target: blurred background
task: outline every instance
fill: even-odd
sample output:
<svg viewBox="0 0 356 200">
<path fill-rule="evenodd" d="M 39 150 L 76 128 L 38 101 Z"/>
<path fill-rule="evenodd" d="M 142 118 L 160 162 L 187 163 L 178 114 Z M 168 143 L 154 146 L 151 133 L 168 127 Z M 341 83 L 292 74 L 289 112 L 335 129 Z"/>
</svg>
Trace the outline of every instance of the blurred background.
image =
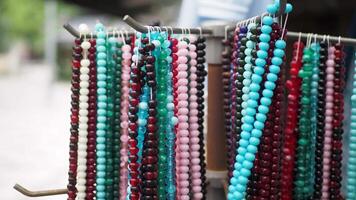
<svg viewBox="0 0 356 200">
<path fill-rule="evenodd" d="M 142 23 L 151 24 L 157 22 L 166 25 L 192 27 L 211 24 L 219 24 L 238 21 L 264 12 L 266 5 L 273 0 L 100 0 L 0 0 L 0 132 L 3 137 L 0 141 L 0 199 L 13 200 L 28 199 L 11 188 L 17 182 L 34 190 L 61 188 L 65 188 L 67 178 L 70 102 L 70 72 L 71 48 L 74 38 L 61 27 L 65 23 L 69 23 L 75 27 L 82 23 L 88 24 L 92 29 L 98 20 L 108 27 L 129 28 L 120 20 L 127 13 Z M 356 37 L 356 0 L 293 0 L 294 10 L 288 21 L 288 29 L 294 31 L 311 32 L 315 33 Z M 216 199 L 223 194 L 221 189 L 210 193 L 210 199 Z M 65 199 L 65 196 L 55 196 L 37 199 Z M 349 66 L 352 57 L 348 56 L 347 61 Z M 347 52 L 351 53 L 353 49 L 348 47 Z"/>
</svg>

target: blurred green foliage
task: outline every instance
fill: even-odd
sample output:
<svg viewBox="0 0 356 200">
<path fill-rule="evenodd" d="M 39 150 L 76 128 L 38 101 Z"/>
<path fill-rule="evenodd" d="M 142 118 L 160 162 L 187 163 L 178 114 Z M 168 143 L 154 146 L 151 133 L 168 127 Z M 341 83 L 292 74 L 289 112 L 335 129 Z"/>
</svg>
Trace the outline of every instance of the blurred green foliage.
<svg viewBox="0 0 356 200">
<path fill-rule="evenodd" d="M 0 29 L 2 33 L 2 37 L 0 37 L 0 46 L 1 50 L 6 50 L 13 40 L 23 40 L 28 43 L 33 51 L 37 54 L 41 53 L 42 49 L 43 37 L 43 32 L 42 32 L 44 17 L 44 0 L 0 0 Z"/>
</svg>

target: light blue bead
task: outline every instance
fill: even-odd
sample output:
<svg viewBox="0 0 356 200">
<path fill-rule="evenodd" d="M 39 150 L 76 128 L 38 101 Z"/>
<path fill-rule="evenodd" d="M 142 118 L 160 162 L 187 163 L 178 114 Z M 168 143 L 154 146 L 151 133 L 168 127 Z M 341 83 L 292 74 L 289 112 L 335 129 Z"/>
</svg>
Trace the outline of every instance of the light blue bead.
<svg viewBox="0 0 356 200">
<path fill-rule="evenodd" d="M 246 107 L 246 114 L 250 116 L 254 116 L 256 114 L 256 110 L 252 108 L 248 107 L 247 109 Z"/>
<path fill-rule="evenodd" d="M 102 52 L 99 52 L 97 55 L 97 59 L 106 59 L 107 56 L 106 53 Z"/>
<path fill-rule="evenodd" d="M 96 193 L 97 199 L 99 198 L 103 198 L 103 200 L 106 196 L 105 192 L 98 192 Z M 100 184 L 105 184 L 105 179 L 100 178 L 102 179 L 97 179 L 97 185 L 99 184 L 102 185 Z"/>
<path fill-rule="evenodd" d="M 235 185 L 238 183 L 236 178 L 234 177 L 233 176 L 230 180 L 230 184 Z"/>
<path fill-rule="evenodd" d="M 265 85 L 266 90 L 267 89 L 274 90 L 275 86 L 276 87 L 275 83 L 267 80 L 264 85 Z"/>
<path fill-rule="evenodd" d="M 258 58 L 264 59 L 267 58 L 268 54 L 266 51 L 262 50 L 258 50 L 257 53 Z"/>
<path fill-rule="evenodd" d="M 246 160 L 250 161 L 254 161 L 255 157 L 255 155 L 251 153 L 250 154 L 249 152 L 245 154 L 245 156 Z M 253 136 L 250 140 L 253 138 L 254 138 Z"/>
<path fill-rule="evenodd" d="M 239 200 L 243 199 L 244 195 L 240 192 L 237 191 L 233 193 L 233 198 L 229 199 L 229 200 L 233 200 L 234 199 Z"/>
<path fill-rule="evenodd" d="M 262 131 L 257 129 L 253 129 L 251 132 L 251 136 L 253 137 L 257 137 L 257 138 L 261 137 L 262 133 Z M 261 116 L 261 113 L 259 113 L 256 115 L 260 114 Z"/>
<path fill-rule="evenodd" d="M 104 40 L 106 39 L 98 38 L 96 41 L 97 46 L 101 46 L 105 45 L 106 41 Z"/>
<path fill-rule="evenodd" d="M 255 121 L 254 123 L 254 127 L 257 129 L 262 130 L 264 127 L 264 123 L 259 121 Z"/>
<path fill-rule="evenodd" d="M 227 198 L 228 200 L 229 198 L 229 200 L 234 198 L 234 195 L 232 193 L 228 193 Z M 229 191 L 231 191 L 230 187 L 231 185 L 229 187 Z"/>
<path fill-rule="evenodd" d="M 104 60 L 97 60 L 97 65 L 98 67 L 102 67 L 106 66 L 106 61 Z"/>
<path fill-rule="evenodd" d="M 102 88 L 106 87 L 106 81 L 98 81 L 97 84 L 98 87 Z M 108 99 L 104 98 L 106 99 L 101 99 L 105 96 L 99 96 L 98 99 L 100 101 L 105 101 Z M 105 70 L 106 72 L 106 68 L 104 68 Z M 102 68 L 104 67 L 99 67 Z"/>
<path fill-rule="evenodd" d="M 286 46 L 286 42 L 283 40 L 277 40 L 275 44 L 276 47 L 280 49 L 284 49 Z"/>
<path fill-rule="evenodd" d="M 106 73 L 107 70 L 106 67 L 101 67 L 101 66 L 97 68 L 97 72 L 100 73 Z M 106 85 L 106 84 L 105 82 L 105 86 L 102 87 L 105 87 Z M 98 86 L 100 87 L 99 84 Z"/>
<path fill-rule="evenodd" d="M 96 164 L 96 167 L 98 171 L 102 171 L 106 169 L 106 166 L 102 164 L 98 164 L 97 166 Z"/>
<path fill-rule="evenodd" d="M 250 25 L 249 23 L 247 27 L 249 31 L 251 29 L 257 26 L 256 25 L 255 23 L 254 23 L 250 23 Z"/>
<path fill-rule="evenodd" d="M 251 61 L 252 57 L 250 56 L 246 56 L 244 59 L 245 62 L 247 63 L 251 63 Z"/>
<path fill-rule="evenodd" d="M 251 90 L 254 91 L 251 87 L 253 84 L 257 85 L 252 87 L 255 87 L 257 90 L 256 91 L 259 91 L 260 88 L 259 83 L 261 83 L 262 79 L 262 76 L 257 74 L 253 74 L 251 77 L 251 79 L 254 83 L 251 84 L 250 87 Z M 257 86 L 259 87 L 256 87 Z"/>
<path fill-rule="evenodd" d="M 95 28 L 96 31 L 103 30 L 104 29 L 104 25 L 101 23 L 96 23 Z"/>
<path fill-rule="evenodd" d="M 237 150 L 240 155 L 244 156 L 247 152 L 246 148 L 240 147 L 239 146 L 238 150 Z"/>
<path fill-rule="evenodd" d="M 247 147 L 249 143 L 248 140 L 242 139 L 240 139 L 239 143 L 241 147 L 245 147 L 246 148 Z"/>
<path fill-rule="evenodd" d="M 106 110 L 102 109 L 98 109 L 97 111 L 98 115 L 106 115 Z"/>
<path fill-rule="evenodd" d="M 260 144 L 260 140 L 259 139 L 255 137 L 251 137 L 249 141 L 251 145 L 258 146 Z"/>
<path fill-rule="evenodd" d="M 275 4 L 271 4 L 267 6 L 267 12 L 271 14 L 275 14 L 277 12 L 278 8 Z"/>
<path fill-rule="evenodd" d="M 260 42 L 258 45 L 260 50 L 268 51 L 269 47 L 269 43 L 267 42 Z"/>
<path fill-rule="evenodd" d="M 253 41 L 250 40 L 246 42 L 246 47 L 252 49 L 254 48 L 255 44 Z"/>
<path fill-rule="evenodd" d="M 262 33 L 259 37 L 260 41 L 263 42 L 269 42 L 270 40 L 270 35 L 268 34 Z"/>
<path fill-rule="evenodd" d="M 255 146 L 250 144 L 249 146 L 248 144 L 247 151 L 255 154 L 257 152 L 258 148 Z"/>
<path fill-rule="evenodd" d="M 262 93 L 263 96 L 270 98 L 272 98 L 273 94 L 273 91 L 272 90 L 268 90 L 264 89 Z"/>
<path fill-rule="evenodd" d="M 105 137 L 106 133 L 105 130 L 97 130 L 96 133 L 97 137 Z"/>
<path fill-rule="evenodd" d="M 289 13 L 293 10 L 293 6 L 289 3 L 287 3 L 285 11 L 285 13 Z"/>
<path fill-rule="evenodd" d="M 273 18 L 270 16 L 264 16 L 262 20 L 262 23 L 266 25 L 272 25 L 273 22 Z"/>
<path fill-rule="evenodd" d="M 104 88 L 98 88 L 97 91 L 98 94 L 101 95 L 105 95 L 106 93 L 106 89 Z"/>
<path fill-rule="evenodd" d="M 270 65 L 269 70 L 271 73 L 278 74 L 280 71 L 280 67 L 275 65 Z"/>
<path fill-rule="evenodd" d="M 254 69 L 254 73 L 262 76 L 264 74 L 265 70 L 262 66 L 256 66 Z"/>
<path fill-rule="evenodd" d="M 242 186 L 244 185 L 238 184 L 237 183 L 236 188 L 237 191 L 242 193 L 245 192 L 246 188 L 247 187 Z"/>
<path fill-rule="evenodd" d="M 251 175 L 251 171 L 244 168 L 242 168 L 240 174 L 241 172 L 241 176 L 239 177 L 238 178 L 239 183 L 246 184 L 248 181 L 249 180 L 245 177 L 249 177 Z"/>
<path fill-rule="evenodd" d="M 278 66 L 282 64 L 283 60 L 281 58 L 277 57 L 273 57 L 272 59 L 272 63 L 273 65 L 277 65 Z"/>
<path fill-rule="evenodd" d="M 285 53 L 284 50 L 278 49 L 276 49 L 273 51 L 274 55 L 275 56 L 276 56 L 280 58 L 284 57 Z"/>
<path fill-rule="evenodd" d="M 97 46 L 97 50 L 96 48 L 97 52 L 106 52 L 106 47 L 104 46 Z"/>
<path fill-rule="evenodd" d="M 105 74 L 97 74 L 97 80 L 100 81 L 105 81 L 107 77 Z"/>
<path fill-rule="evenodd" d="M 106 158 L 104 157 L 100 157 L 102 158 L 98 158 L 96 159 L 98 164 L 105 164 L 106 160 Z"/>
<path fill-rule="evenodd" d="M 105 156 L 106 155 L 105 151 L 96 151 L 96 155 L 99 157 Z M 101 137 L 99 138 L 103 140 L 104 140 L 104 144 L 105 142 L 105 138 Z M 97 143 L 98 141 L 99 137 L 98 139 L 97 137 Z M 101 141 L 100 143 L 102 143 Z"/>
<path fill-rule="evenodd" d="M 252 90 L 249 94 L 249 98 L 254 100 L 258 100 L 259 98 L 259 93 L 255 92 L 252 92 Z"/>
<path fill-rule="evenodd" d="M 254 118 L 250 116 L 248 116 L 248 115 L 244 117 L 244 122 L 249 124 L 253 124 L 254 120 Z"/>
<path fill-rule="evenodd" d="M 241 126 L 242 130 L 247 131 L 251 131 L 253 128 L 254 127 L 250 124 L 245 123 Z M 248 138 L 243 138 L 246 139 Z"/>
<path fill-rule="evenodd" d="M 98 122 L 105 123 L 107 118 L 105 117 L 107 116 L 98 116 L 97 119 Z"/>
<path fill-rule="evenodd" d="M 106 36 L 105 32 L 102 31 L 97 33 L 97 38 L 101 39 L 106 38 Z"/>
<path fill-rule="evenodd" d="M 264 114 L 268 113 L 269 109 L 268 107 L 264 105 L 260 105 L 258 108 L 258 111 L 263 114 Z"/>
<path fill-rule="evenodd" d="M 242 139 L 248 140 L 250 137 L 250 133 L 248 132 L 243 130 L 240 135 Z"/>
<path fill-rule="evenodd" d="M 260 86 L 256 83 L 254 83 L 258 81 L 255 81 L 250 85 L 250 91 L 254 92 L 258 92 L 260 90 Z M 255 79 L 256 80 L 256 77 L 260 78 L 257 76 L 253 76 L 256 74 L 253 74 L 251 78 L 252 80 Z"/>
<path fill-rule="evenodd" d="M 250 161 L 246 160 L 242 163 L 242 167 L 246 169 L 251 169 L 253 167 L 253 163 Z"/>
<path fill-rule="evenodd" d="M 253 73 L 249 71 L 245 71 L 243 74 L 243 76 L 245 79 L 243 81 L 247 80 L 248 82 L 249 80 L 247 78 L 250 78 L 252 74 Z M 355 94 L 355 98 L 356 100 L 356 96 Z"/>
<path fill-rule="evenodd" d="M 251 100 L 251 99 L 247 101 L 247 105 L 252 108 L 254 108 L 258 106 L 258 102 L 254 100 Z"/>
<path fill-rule="evenodd" d="M 106 189 L 105 185 L 97 185 L 96 188 L 97 191 L 101 192 L 105 191 L 105 187 Z M 100 178 L 104 178 L 105 177 L 100 177 Z M 103 175 L 105 176 L 105 174 Z"/>
<path fill-rule="evenodd" d="M 107 126 L 103 123 L 97 123 L 97 128 L 101 130 L 105 129 L 106 127 Z"/>
<path fill-rule="evenodd" d="M 103 102 L 98 102 L 97 104 L 98 108 L 103 108 L 104 110 L 107 106 L 107 103 Z"/>
<path fill-rule="evenodd" d="M 253 49 L 247 48 L 246 48 L 244 52 L 246 55 L 247 56 L 251 56 L 252 50 Z"/>
<path fill-rule="evenodd" d="M 270 98 L 264 97 L 262 97 L 261 100 L 260 99 L 262 105 L 269 106 L 271 103 L 272 102 Z"/>
</svg>

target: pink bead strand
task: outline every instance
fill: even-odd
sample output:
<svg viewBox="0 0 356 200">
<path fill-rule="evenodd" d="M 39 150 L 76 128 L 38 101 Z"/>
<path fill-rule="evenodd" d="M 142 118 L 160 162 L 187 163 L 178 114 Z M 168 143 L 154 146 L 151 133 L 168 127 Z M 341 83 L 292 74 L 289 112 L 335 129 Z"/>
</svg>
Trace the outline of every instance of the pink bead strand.
<svg viewBox="0 0 356 200">
<path fill-rule="evenodd" d="M 177 151 L 176 160 L 176 164 L 177 168 L 176 172 L 177 182 L 177 200 L 189 200 L 189 131 L 188 116 L 189 112 L 188 105 L 188 93 L 187 95 L 188 87 L 188 75 L 187 71 L 188 67 L 187 65 L 188 59 L 187 57 L 188 53 L 188 45 L 186 41 L 180 40 L 178 44 L 178 83 L 177 81 L 178 87 L 178 127 L 176 145 L 176 153 Z"/>
<path fill-rule="evenodd" d="M 121 153 L 120 162 L 121 160 L 120 167 L 120 199 L 125 200 L 127 195 L 128 179 L 128 124 L 128 120 L 129 98 L 129 84 L 130 74 L 131 56 L 132 58 L 131 50 L 131 46 L 127 44 L 122 46 L 123 55 L 122 53 L 123 58 L 122 63 L 122 87 L 121 91 L 122 95 L 121 104 L 121 139 L 120 137 L 121 142 L 121 146 L 120 155 Z"/>
<path fill-rule="evenodd" d="M 323 171 L 322 194 L 322 200 L 328 200 L 329 198 L 330 171 L 331 153 L 332 131 L 333 125 L 332 127 L 333 113 L 333 98 L 334 88 L 333 90 L 334 82 L 333 83 L 334 75 L 334 64 L 335 66 L 334 60 L 335 54 L 334 56 L 335 47 L 329 47 L 328 52 L 328 59 L 326 62 L 327 67 L 326 70 L 326 99 L 325 122 L 325 135 L 324 140 L 323 163 Z"/>
<path fill-rule="evenodd" d="M 189 63 L 190 65 L 190 74 L 189 78 L 190 80 L 189 87 L 190 85 L 189 96 L 189 123 L 190 141 L 189 146 L 190 144 L 190 158 L 191 156 L 190 165 L 190 170 L 192 185 L 192 192 L 194 200 L 199 200 L 203 198 L 201 183 L 202 183 L 201 178 L 201 174 L 200 169 L 201 171 L 200 162 L 200 156 L 199 147 L 200 149 L 199 140 L 199 135 L 198 126 L 199 128 L 198 119 L 198 111 L 197 106 L 198 108 L 197 97 L 197 80 L 196 82 L 197 77 L 196 73 L 197 69 L 196 66 L 197 62 L 196 59 L 197 55 L 195 51 L 197 46 L 194 44 L 195 38 L 191 38 L 189 46 L 189 55 L 191 59 Z"/>
</svg>

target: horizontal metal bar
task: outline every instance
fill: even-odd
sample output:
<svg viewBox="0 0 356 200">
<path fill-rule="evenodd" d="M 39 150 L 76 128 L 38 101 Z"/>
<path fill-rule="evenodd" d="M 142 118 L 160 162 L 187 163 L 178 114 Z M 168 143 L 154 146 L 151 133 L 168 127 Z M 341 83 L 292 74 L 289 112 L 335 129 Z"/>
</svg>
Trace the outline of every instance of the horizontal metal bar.
<svg viewBox="0 0 356 200">
<path fill-rule="evenodd" d="M 209 29 L 203 28 L 184 28 L 170 27 L 164 26 L 162 27 L 154 26 L 152 27 L 159 30 L 165 30 L 168 32 L 176 34 L 182 34 L 186 33 L 195 34 L 206 34 L 210 35 L 213 34 L 213 31 Z M 148 33 L 148 27 L 150 26 L 145 26 L 138 22 L 134 19 L 128 15 L 125 15 L 123 19 L 124 23 L 125 22 L 134 29 L 139 32 L 144 33 Z"/>
<path fill-rule="evenodd" d="M 312 41 L 315 39 L 319 41 L 322 40 L 329 41 L 335 43 L 342 42 L 340 43 L 352 46 L 356 46 L 356 39 L 352 38 L 343 37 L 339 36 L 332 36 L 319 34 L 311 33 L 304 33 L 294 32 L 288 31 L 287 34 L 288 38 L 293 38 L 298 39 L 300 35 L 301 39 L 306 39 L 310 37 L 311 35 Z"/>
<path fill-rule="evenodd" d="M 33 191 L 29 190 L 22 186 L 18 184 L 15 184 L 13 188 L 24 195 L 30 197 L 36 197 L 49 196 L 58 195 L 62 195 L 67 193 L 67 189 L 55 189 L 49 190 Z"/>
<path fill-rule="evenodd" d="M 85 38 L 83 37 L 90 38 L 96 38 L 96 34 L 94 33 L 92 34 L 82 35 L 72 26 L 68 23 L 63 25 L 64 29 L 65 29 L 73 36 L 77 38 Z M 108 31 L 108 35 L 109 37 L 113 36 L 116 37 L 120 37 L 120 36 L 119 32 L 123 30 L 119 30 L 114 32 L 112 31 Z M 123 31 L 123 35 L 126 35 L 126 33 L 131 36 L 132 35 L 136 34 L 135 33 L 131 31 Z"/>
</svg>

